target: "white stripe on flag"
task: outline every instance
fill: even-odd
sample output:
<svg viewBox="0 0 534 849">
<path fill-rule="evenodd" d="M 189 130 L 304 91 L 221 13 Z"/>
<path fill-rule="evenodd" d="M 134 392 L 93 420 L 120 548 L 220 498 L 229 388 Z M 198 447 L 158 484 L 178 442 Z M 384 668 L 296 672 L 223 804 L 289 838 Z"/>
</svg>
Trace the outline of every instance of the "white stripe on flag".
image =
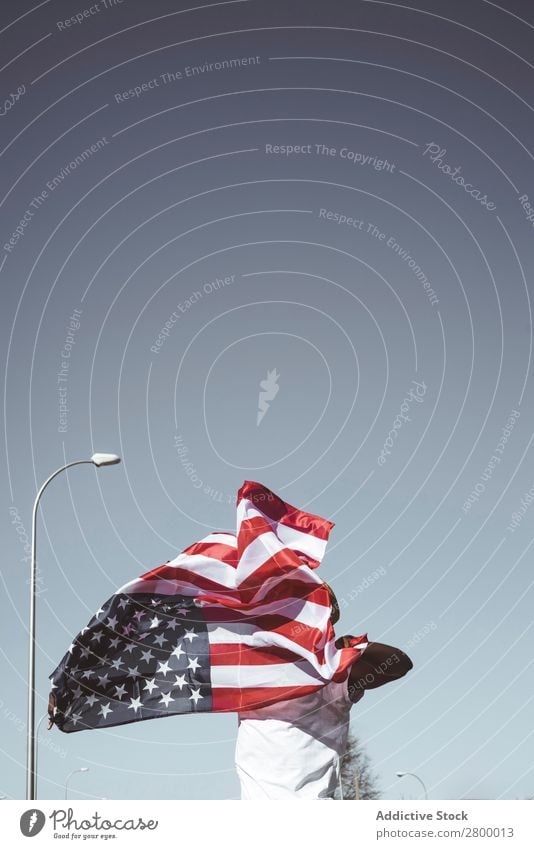
<svg viewBox="0 0 534 849">
<path fill-rule="evenodd" d="M 330 613 L 330 608 L 311 602 L 305 602 L 299 598 L 276 599 L 276 600 L 264 605 L 255 605 L 249 613 L 256 619 L 261 616 L 267 616 L 274 615 L 283 617 L 297 628 L 305 626 L 318 629 L 325 632 Z M 249 623 L 224 623 L 224 605 L 220 605 L 220 618 L 224 628 L 232 629 L 234 628 L 249 627 Z M 199 598 L 202 599 L 202 593 L 198 592 Z M 210 608 L 214 610 L 215 606 L 210 604 Z M 258 625 L 251 626 L 258 630 Z M 212 622 L 214 617 L 210 617 Z"/>
<path fill-rule="evenodd" d="M 251 576 L 258 569 L 272 557 L 279 554 L 291 546 L 281 544 L 280 540 L 272 533 L 266 532 L 253 540 L 246 548 L 242 554 L 237 567 L 237 577 L 238 585 Z M 319 586 L 323 584 L 322 579 L 308 566 L 303 564 L 296 567 L 295 578 L 297 578 L 299 571 L 303 579 L 310 583 L 315 583 Z M 306 554 L 312 556 L 309 549 Z M 317 549 L 313 556 L 318 555 Z"/>
<path fill-rule="evenodd" d="M 235 623 L 231 624 L 227 623 L 223 625 L 217 624 L 208 624 L 207 629 L 208 629 L 209 641 L 212 644 L 236 644 L 255 645 L 254 635 L 258 632 L 257 626 L 248 624 Z"/>
<path fill-rule="evenodd" d="M 241 645 L 266 650 L 275 647 L 291 651 L 308 661 L 311 670 L 312 666 L 322 678 L 329 677 L 332 669 L 337 669 L 341 656 L 340 651 L 336 648 L 334 639 L 327 642 L 324 648 L 325 662 L 320 663 L 315 652 L 307 649 L 301 645 L 294 642 L 291 638 L 272 631 L 263 631 L 248 625 L 233 625 L 224 627 L 218 626 L 208 626 L 210 644 L 218 645 L 225 644 Z M 244 665 L 241 670 L 247 670 L 248 666 Z M 241 675 L 247 675 L 247 671 L 243 671 Z M 358 644 L 362 647 L 367 644 Z"/>
<path fill-rule="evenodd" d="M 295 550 L 301 551 L 316 560 L 321 561 L 324 555 L 326 549 L 327 541 L 311 534 L 309 534 L 272 519 L 260 510 L 253 506 L 251 502 L 245 499 L 238 504 L 237 513 L 238 529 L 244 520 L 259 517 L 265 520 L 270 526 L 273 532 L 284 544 Z"/>
<path fill-rule="evenodd" d="M 323 559 L 326 549 L 327 541 L 295 529 L 281 523 L 277 523 L 275 532 L 279 538 L 286 546 L 298 551 L 305 553 L 313 559 L 319 561 Z"/>
<path fill-rule="evenodd" d="M 324 683 L 323 679 L 314 674 L 308 663 L 305 663 L 306 669 L 302 668 L 296 663 L 288 663 L 284 664 L 268 664 L 259 666 L 249 665 L 239 666 L 211 665 L 211 683 L 213 688 L 226 687 L 238 687 L 242 688 L 298 686 L 315 685 Z"/>
<path fill-rule="evenodd" d="M 228 588 L 235 588 L 236 584 L 236 568 L 219 560 L 203 554 L 181 554 L 177 557 L 165 565 L 180 568 L 191 571 L 191 581 L 194 582 L 196 575 L 200 575 Z"/>
<path fill-rule="evenodd" d="M 304 601 L 300 598 L 280 598 L 266 604 L 262 604 L 254 605 L 253 612 L 254 617 L 273 615 L 282 616 L 296 625 L 303 625 L 322 630 L 326 630 L 326 623 L 329 618 L 331 608 L 307 601 Z"/>
<path fill-rule="evenodd" d="M 123 594 L 130 595 L 147 593 L 152 594 L 159 594 L 171 596 L 175 595 L 194 596 L 198 596 L 202 593 L 196 586 L 173 579 L 168 579 L 158 578 L 143 580 L 138 578 L 126 584 L 115 592 L 115 595 Z"/>
<path fill-rule="evenodd" d="M 227 545 L 233 548 L 237 548 L 237 540 L 235 534 L 223 532 L 214 532 L 199 540 L 199 543 L 217 543 Z"/>
</svg>

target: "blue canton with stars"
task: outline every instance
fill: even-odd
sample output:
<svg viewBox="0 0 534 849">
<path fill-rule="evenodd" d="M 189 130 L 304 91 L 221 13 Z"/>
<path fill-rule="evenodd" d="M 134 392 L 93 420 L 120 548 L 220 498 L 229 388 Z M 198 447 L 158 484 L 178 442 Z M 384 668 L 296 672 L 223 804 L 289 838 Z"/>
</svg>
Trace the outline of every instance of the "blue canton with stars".
<svg viewBox="0 0 534 849">
<path fill-rule="evenodd" d="M 87 729 L 108 727 L 170 715 L 210 711 L 212 707 L 208 635 L 201 611 L 190 597 L 137 593 L 133 595 L 118 594 L 111 597 L 96 613 L 85 628 L 79 633 L 50 677 L 52 681 L 49 703 L 50 728 L 54 723 L 60 730 L 68 733 Z"/>
</svg>

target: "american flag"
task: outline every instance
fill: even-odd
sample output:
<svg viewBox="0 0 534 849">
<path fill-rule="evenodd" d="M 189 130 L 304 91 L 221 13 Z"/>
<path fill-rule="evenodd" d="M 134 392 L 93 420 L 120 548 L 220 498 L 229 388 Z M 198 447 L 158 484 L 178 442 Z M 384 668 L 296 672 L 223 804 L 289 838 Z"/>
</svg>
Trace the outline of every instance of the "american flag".
<svg viewBox="0 0 534 849">
<path fill-rule="evenodd" d="M 68 733 L 185 713 L 252 709 L 313 692 L 332 680 L 341 681 L 365 649 L 368 635 L 352 638 L 350 647 L 337 649 L 330 619 L 331 605 L 328 589 L 315 571 L 322 560 L 333 522 L 290 506 L 260 483 L 245 481 L 237 496 L 237 533 L 214 532 L 185 549 L 180 555 L 123 586 L 103 604 L 71 644 L 59 664 L 50 676 L 49 725 Z"/>
</svg>

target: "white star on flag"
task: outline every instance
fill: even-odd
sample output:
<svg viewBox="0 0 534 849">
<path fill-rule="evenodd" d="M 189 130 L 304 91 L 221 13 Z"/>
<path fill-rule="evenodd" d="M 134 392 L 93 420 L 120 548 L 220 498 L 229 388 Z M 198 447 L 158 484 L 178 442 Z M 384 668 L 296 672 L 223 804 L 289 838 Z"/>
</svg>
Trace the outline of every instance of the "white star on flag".
<svg viewBox="0 0 534 849">
<path fill-rule="evenodd" d="M 150 662 L 154 656 L 151 651 L 152 650 L 149 650 L 145 652 L 141 652 L 142 656 L 144 662 L 149 663 L 151 663 Z"/>
<path fill-rule="evenodd" d="M 200 695 L 200 688 L 197 689 L 191 688 L 191 695 L 189 698 L 195 702 L 195 706 L 197 704 L 198 700 L 203 698 L 204 697 Z"/>
<path fill-rule="evenodd" d="M 171 668 L 166 661 L 159 663 L 159 666 L 156 672 L 160 672 L 164 674 L 165 677 L 171 669 Z"/>
<path fill-rule="evenodd" d="M 135 679 L 136 677 L 140 677 L 140 673 L 138 669 L 138 667 L 131 667 L 133 668 L 128 668 L 128 672 L 127 677 L 130 677 Z"/>
</svg>

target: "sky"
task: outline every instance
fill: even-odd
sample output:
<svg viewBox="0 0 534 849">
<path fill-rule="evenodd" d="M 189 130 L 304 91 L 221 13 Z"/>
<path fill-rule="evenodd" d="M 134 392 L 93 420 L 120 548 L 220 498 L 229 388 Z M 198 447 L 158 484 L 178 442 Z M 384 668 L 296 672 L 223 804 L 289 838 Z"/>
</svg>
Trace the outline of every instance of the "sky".
<svg viewBox="0 0 534 849">
<path fill-rule="evenodd" d="M 403 680 L 370 692 L 352 710 L 351 727 L 366 748 L 384 799 L 417 798 L 421 787 L 398 770 L 417 774 L 433 799 L 515 799 L 534 795 L 532 637 L 533 406 L 531 285 L 534 216 L 531 47 L 534 19 L 528 2 L 418 3 L 251 0 L 205 2 L 28 3 L 23 0 L 0 8 L 3 61 L 0 105 L 1 329 L 3 380 L 1 617 L 0 622 L 0 794 L 21 800 L 25 793 L 31 511 L 37 488 L 56 468 L 99 451 L 116 452 L 123 462 L 111 468 L 79 465 L 58 476 L 42 496 L 38 528 L 37 719 L 46 714 L 50 675 L 74 637 L 116 588 L 168 560 L 212 530 L 235 530 L 235 496 L 244 479 L 260 481 L 289 502 L 335 522 L 320 573 L 335 588 L 342 610 L 336 633 L 362 634 L 404 649 L 415 665 Z M 40 724 L 38 797 L 63 798 L 66 775 L 84 766 L 69 782 L 71 798 L 228 799 L 240 796 L 233 761 L 237 719 L 234 713 L 169 717 L 69 735 Z M 260 391 L 273 395 L 258 422 Z"/>
</svg>

